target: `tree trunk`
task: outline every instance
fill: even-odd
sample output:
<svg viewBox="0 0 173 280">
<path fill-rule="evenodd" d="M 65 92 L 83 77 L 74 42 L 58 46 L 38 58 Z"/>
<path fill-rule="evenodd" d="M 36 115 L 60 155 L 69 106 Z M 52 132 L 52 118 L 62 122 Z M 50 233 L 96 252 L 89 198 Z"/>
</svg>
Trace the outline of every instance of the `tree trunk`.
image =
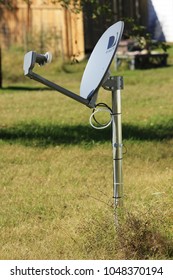
<svg viewBox="0 0 173 280">
<path fill-rule="evenodd" d="M 0 88 L 2 88 L 2 56 L 1 45 L 0 48 Z"/>
</svg>

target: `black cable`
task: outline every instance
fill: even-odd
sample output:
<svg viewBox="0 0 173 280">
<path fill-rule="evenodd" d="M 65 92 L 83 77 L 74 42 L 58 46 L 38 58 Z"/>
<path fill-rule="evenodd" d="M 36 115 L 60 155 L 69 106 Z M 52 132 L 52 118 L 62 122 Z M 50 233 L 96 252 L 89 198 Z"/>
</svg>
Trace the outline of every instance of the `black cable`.
<svg viewBox="0 0 173 280">
<path fill-rule="evenodd" d="M 105 103 L 101 102 L 101 103 L 96 104 L 95 108 L 93 109 L 93 113 L 94 113 L 97 107 L 103 107 L 107 108 L 112 114 L 112 109 Z M 96 123 L 100 126 L 106 125 L 110 122 L 108 122 L 104 124 L 102 124 L 99 122 L 98 121 L 95 117 L 95 115 L 93 115 L 93 118 Z"/>
</svg>

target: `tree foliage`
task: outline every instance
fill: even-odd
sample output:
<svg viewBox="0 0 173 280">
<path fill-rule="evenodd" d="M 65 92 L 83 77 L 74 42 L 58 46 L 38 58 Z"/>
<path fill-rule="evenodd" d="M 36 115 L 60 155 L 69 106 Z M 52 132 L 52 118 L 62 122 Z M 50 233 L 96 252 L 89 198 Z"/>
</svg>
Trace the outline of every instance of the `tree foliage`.
<svg viewBox="0 0 173 280">
<path fill-rule="evenodd" d="M 111 10 L 111 3 L 112 1 L 107 0 L 103 1 L 97 0 L 50 0 L 50 3 L 56 4 L 59 3 L 63 8 L 68 9 L 71 11 L 75 13 L 79 13 L 86 5 L 90 5 L 92 8 L 92 17 L 95 18 L 101 15 L 102 14 L 110 14 Z M 15 7 L 17 1 L 13 0 L 0 0 L 0 4 L 4 5 L 6 8 L 11 9 Z M 27 4 L 32 4 L 32 0 L 22 0 Z"/>
</svg>

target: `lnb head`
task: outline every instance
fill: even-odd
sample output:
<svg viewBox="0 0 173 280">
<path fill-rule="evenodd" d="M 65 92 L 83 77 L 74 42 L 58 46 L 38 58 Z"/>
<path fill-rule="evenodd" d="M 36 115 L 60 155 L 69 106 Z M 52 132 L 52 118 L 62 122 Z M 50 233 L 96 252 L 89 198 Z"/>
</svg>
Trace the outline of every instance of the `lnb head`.
<svg viewBox="0 0 173 280">
<path fill-rule="evenodd" d="M 50 63 L 52 59 L 52 54 L 49 52 L 44 53 L 46 54 L 39 54 L 35 53 L 35 62 L 39 64 L 41 66 L 45 65 L 46 63 Z"/>
<path fill-rule="evenodd" d="M 52 54 L 49 52 L 48 52 L 44 54 L 39 54 L 33 51 L 29 51 L 31 52 L 26 53 L 24 58 L 24 62 L 23 67 L 25 76 L 26 75 L 28 75 L 30 71 L 34 68 L 35 64 L 36 63 L 37 63 L 41 66 L 45 65 L 46 63 L 50 63 L 52 59 Z"/>
</svg>

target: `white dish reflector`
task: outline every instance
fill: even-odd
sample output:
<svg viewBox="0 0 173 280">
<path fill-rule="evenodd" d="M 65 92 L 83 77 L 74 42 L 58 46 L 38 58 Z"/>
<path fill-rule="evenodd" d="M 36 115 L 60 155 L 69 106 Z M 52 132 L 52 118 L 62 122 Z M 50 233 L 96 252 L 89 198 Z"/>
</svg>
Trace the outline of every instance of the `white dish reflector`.
<svg viewBox="0 0 173 280">
<path fill-rule="evenodd" d="M 92 99 L 96 100 L 99 87 L 101 86 L 104 80 L 108 73 L 109 68 L 115 55 L 119 42 L 121 39 L 124 27 L 124 23 L 121 21 L 119 21 L 108 28 L 103 34 L 97 43 L 92 52 L 90 57 L 83 74 L 80 87 L 80 96 L 86 99 L 92 98 Z"/>
</svg>

